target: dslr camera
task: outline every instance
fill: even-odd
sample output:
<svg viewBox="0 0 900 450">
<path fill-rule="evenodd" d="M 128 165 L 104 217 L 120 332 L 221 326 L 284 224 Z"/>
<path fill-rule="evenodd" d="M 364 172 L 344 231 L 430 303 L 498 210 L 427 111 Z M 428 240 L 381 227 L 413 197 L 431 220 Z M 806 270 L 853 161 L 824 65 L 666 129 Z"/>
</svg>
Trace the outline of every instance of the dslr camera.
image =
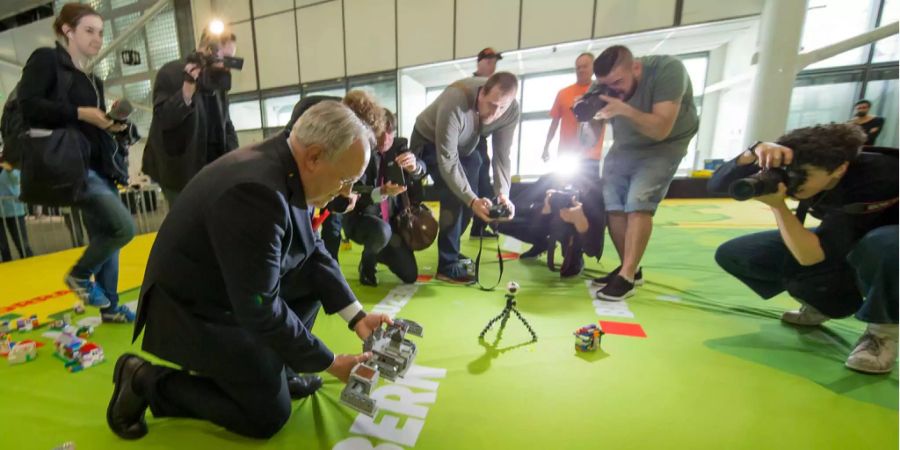
<svg viewBox="0 0 900 450">
<path fill-rule="evenodd" d="M 550 194 L 549 203 L 552 214 L 557 215 L 561 209 L 569 208 L 575 206 L 574 203 L 579 194 L 578 190 L 568 189 L 559 191 L 555 191 Z"/>
<path fill-rule="evenodd" d="M 793 196 L 802 184 L 806 181 L 807 175 L 805 171 L 790 166 L 771 168 L 757 173 L 748 177 L 736 180 L 729 185 L 729 195 L 736 200 L 743 201 L 756 197 L 777 192 L 779 183 L 784 183 L 786 187 L 788 196 Z"/>
<path fill-rule="evenodd" d="M 492 219 L 500 219 L 509 218 L 511 215 L 511 210 L 503 203 L 499 203 L 498 199 L 494 199 L 493 205 L 489 208 L 488 217 Z"/>
<path fill-rule="evenodd" d="M 616 92 L 605 85 L 598 84 L 593 86 L 580 98 L 576 101 L 572 108 L 578 122 L 586 122 L 591 120 L 595 116 L 597 112 L 604 108 L 608 103 L 599 97 L 600 95 L 611 96 L 615 96 Z"/>
</svg>

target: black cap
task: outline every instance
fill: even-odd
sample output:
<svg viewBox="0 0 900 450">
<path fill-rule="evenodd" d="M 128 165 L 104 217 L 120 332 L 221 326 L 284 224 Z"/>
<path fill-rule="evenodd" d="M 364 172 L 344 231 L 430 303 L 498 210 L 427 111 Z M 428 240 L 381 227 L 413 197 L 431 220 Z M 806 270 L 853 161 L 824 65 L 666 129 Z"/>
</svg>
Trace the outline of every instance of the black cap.
<svg viewBox="0 0 900 450">
<path fill-rule="evenodd" d="M 494 50 L 493 48 L 487 47 L 480 51 L 477 57 L 477 62 L 487 58 L 493 58 L 499 60 L 503 59 L 502 55 Z"/>
</svg>

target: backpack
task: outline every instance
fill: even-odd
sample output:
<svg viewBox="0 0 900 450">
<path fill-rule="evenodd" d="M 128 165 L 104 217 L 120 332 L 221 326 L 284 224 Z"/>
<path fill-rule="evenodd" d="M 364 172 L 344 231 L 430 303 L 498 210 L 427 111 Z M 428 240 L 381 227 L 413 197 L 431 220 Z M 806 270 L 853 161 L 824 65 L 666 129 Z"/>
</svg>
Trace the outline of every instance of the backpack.
<svg viewBox="0 0 900 450">
<path fill-rule="evenodd" d="M 11 91 L 3 108 L 2 117 L 0 117 L 0 134 L 4 143 L 2 152 L 3 160 L 9 163 L 15 168 L 19 168 L 22 156 L 22 135 L 29 129 L 25 123 L 17 97 L 18 85 Z"/>
</svg>

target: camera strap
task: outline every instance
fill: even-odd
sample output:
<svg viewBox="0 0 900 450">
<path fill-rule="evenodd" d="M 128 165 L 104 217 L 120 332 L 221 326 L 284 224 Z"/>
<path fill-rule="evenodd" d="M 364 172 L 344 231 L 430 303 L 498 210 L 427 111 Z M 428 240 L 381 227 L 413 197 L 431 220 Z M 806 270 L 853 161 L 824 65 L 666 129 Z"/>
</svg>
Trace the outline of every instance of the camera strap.
<svg viewBox="0 0 900 450">
<path fill-rule="evenodd" d="M 475 279 L 480 289 L 486 291 L 493 291 L 501 282 L 504 269 L 503 265 L 504 265 L 499 243 L 500 239 L 499 237 L 496 239 L 497 243 L 496 250 L 499 269 L 499 273 L 497 281 L 492 287 L 485 287 L 481 282 L 480 262 L 483 250 L 484 237 L 483 236 L 479 238 L 479 249 L 475 261 Z"/>
</svg>

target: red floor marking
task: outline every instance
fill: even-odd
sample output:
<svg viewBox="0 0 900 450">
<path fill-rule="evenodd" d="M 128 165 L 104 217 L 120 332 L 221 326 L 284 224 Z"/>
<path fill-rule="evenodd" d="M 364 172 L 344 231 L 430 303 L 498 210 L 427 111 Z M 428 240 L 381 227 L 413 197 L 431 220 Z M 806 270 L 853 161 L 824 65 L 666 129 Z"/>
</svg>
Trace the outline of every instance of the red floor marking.
<svg viewBox="0 0 900 450">
<path fill-rule="evenodd" d="M 53 299 L 61 297 L 71 293 L 71 290 L 62 290 L 39 296 L 26 300 L 17 302 L 5 307 L 0 308 L 0 315 L 7 313 L 20 308 L 44 302 Z"/>
<path fill-rule="evenodd" d="M 640 324 L 608 321 L 598 321 L 602 330 L 606 334 L 620 335 L 636 337 L 646 338 L 647 336 Z"/>
<path fill-rule="evenodd" d="M 419 275 L 416 280 L 417 281 L 419 282 L 426 283 L 432 280 L 433 276 L 432 275 L 428 275 L 422 274 L 424 275 Z"/>
</svg>

